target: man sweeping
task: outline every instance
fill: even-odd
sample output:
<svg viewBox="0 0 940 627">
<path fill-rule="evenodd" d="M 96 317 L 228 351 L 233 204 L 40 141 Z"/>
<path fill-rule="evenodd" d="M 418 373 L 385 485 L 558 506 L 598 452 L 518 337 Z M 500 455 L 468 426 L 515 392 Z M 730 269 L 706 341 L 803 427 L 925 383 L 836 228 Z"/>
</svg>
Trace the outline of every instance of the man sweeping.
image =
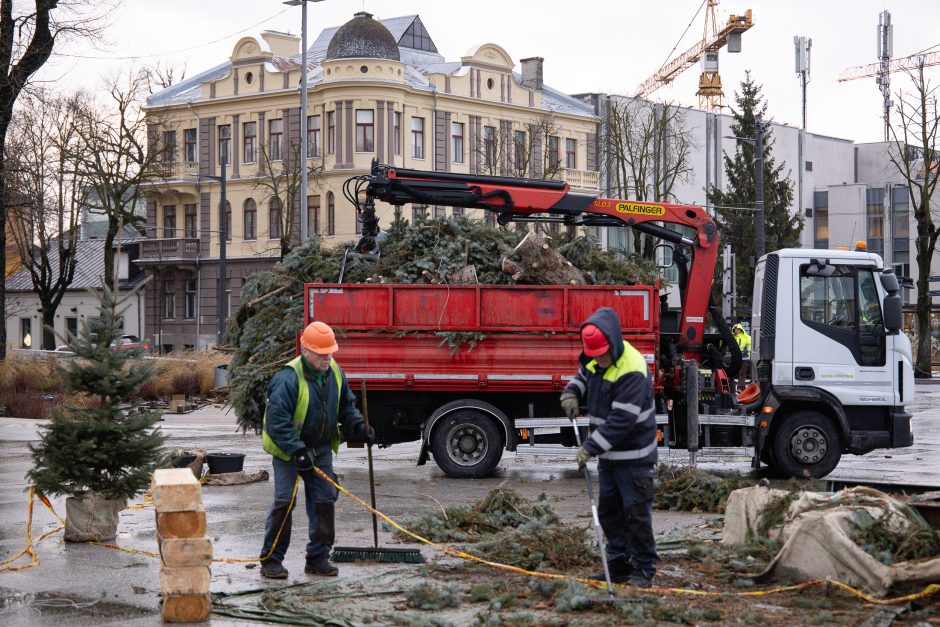
<svg viewBox="0 0 940 627">
<path fill-rule="evenodd" d="M 334 541 L 336 489 L 313 471 L 315 466 L 335 479 L 332 469 L 332 455 L 338 448 L 341 429 L 348 436 L 371 443 L 374 438 L 374 431 L 366 427 L 343 372 L 331 356 L 339 349 L 332 329 L 323 322 L 314 321 L 305 328 L 301 337 L 301 354 L 276 373 L 269 386 L 262 436 L 263 449 L 273 456 L 275 499 L 268 513 L 261 556 L 261 575 L 268 578 L 282 579 L 289 575 L 282 563 L 290 542 L 293 490 L 299 474 L 303 482 L 304 501 L 308 520 L 309 541 L 306 547 L 306 574 L 335 577 L 339 571 L 328 559 Z"/>
<path fill-rule="evenodd" d="M 564 389 L 560 400 L 566 415 L 573 420 L 577 415 L 581 405 L 586 405 L 592 433 L 578 450 L 576 459 L 582 471 L 590 457 L 599 457 L 598 469 L 600 488 L 598 511 L 600 522 L 607 539 L 606 553 L 612 581 L 640 587 L 650 587 L 658 559 L 652 527 L 652 503 L 654 491 L 654 469 L 658 459 L 657 436 L 652 380 L 644 357 L 623 338 L 620 322 L 613 308 L 600 308 L 581 327 L 582 354 L 579 371 Z M 604 572 L 591 577 L 603 581 Z"/>
</svg>

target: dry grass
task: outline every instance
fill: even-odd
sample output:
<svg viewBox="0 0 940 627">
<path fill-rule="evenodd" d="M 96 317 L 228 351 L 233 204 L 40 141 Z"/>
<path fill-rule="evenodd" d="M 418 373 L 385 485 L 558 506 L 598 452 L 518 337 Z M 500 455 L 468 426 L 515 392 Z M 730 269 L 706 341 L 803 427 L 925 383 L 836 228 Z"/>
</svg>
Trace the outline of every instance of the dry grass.
<svg viewBox="0 0 940 627">
<path fill-rule="evenodd" d="M 211 391 L 214 385 L 215 367 L 229 363 L 230 355 L 212 350 L 177 351 L 170 356 L 156 359 L 156 372 L 154 377 L 141 387 L 141 397 L 147 399 L 157 399 L 176 394 L 184 394 L 188 396 L 205 395 Z"/>
</svg>

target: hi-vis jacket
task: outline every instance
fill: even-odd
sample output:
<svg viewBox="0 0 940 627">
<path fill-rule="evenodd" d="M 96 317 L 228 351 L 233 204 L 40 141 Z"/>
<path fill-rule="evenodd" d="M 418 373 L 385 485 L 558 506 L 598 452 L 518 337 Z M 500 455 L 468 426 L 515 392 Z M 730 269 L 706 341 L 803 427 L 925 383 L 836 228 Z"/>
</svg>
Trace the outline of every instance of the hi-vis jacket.
<svg viewBox="0 0 940 627">
<path fill-rule="evenodd" d="M 742 353 L 742 357 L 746 359 L 750 357 L 750 353 L 752 342 L 751 337 L 744 329 L 742 325 L 737 324 L 732 328 L 732 332 L 739 330 L 742 332 L 735 335 L 733 335 Z"/>
<path fill-rule="evenodd" d="M 262 431 L 262 444 L 265 452 L 287 461 L 306 448 L 317 450 L 331 444 L 334 454 L 338 448 L 340 425 L 348 435 L 356 425 L 364 420 L 356 407 L 355 398 L 348 385 L 345 375 L 335 360 L 331 360 L 330 371 L 323 374 L 320 385 L 315 384 L 313 372 L 305 370 L 302 357 L 298 356 L 292 360 L 273 377 L 268 389 L 268 396 Z"/>
<path fill-rule="evenodd" d="M 633 466 L 654 466 L 658 461 L 656 420 L 652 381 L 644 358 L 634 347 L 624 340 L 616 314 L 611 308 L 601 308 L 584 323 L 594 324 L 602 331 L 611 347 L 613 364 L 605 369 L 598 366 L 596 360 L 581 355 L 582 364 L 577 374 L 564 389 L 564 393 L 575 393 L 587 407 L 593 432 L 583 445 L 588 452 L 608 462 Z"/>
</svg>

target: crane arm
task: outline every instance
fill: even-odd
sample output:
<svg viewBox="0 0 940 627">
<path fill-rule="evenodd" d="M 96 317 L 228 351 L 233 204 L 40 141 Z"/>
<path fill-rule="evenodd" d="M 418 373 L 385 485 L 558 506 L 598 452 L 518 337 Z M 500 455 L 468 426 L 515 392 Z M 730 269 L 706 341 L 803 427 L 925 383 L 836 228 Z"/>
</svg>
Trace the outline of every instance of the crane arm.
<svg viewBox="0 0 940 627">
<path fill-rule="evenodd" d="M 892 60 L 888 66 L 888 71 L 893 72 L 910 70 L 914 70 L 921 66 L 926 67 L 940 65 L 940 51 L 926 54 L 918 54 Z M 881 70 L 881 62 L 847 68 L 837 82 L 844 82 L 868 77 L 877 76 Z"/>
<path fill-rule="evenodd" d="M 716 224 L 700 206 L 642 202 L 603 198 L 593 195 L 572 193 L 567 183 L 559 181 L 437 172 L 398 168 L 373 162 L 371 175 L 351 179 L 365 184 L 364 201 L 360 203 L 363 225 L 374 215 L 374 204 L 377 200 L 400 206 L 409 203 L 433 204 L 496 211 L 498 223 L 535 221 L 558 222 L 570 225 L 630 227 L 680 246 L 688 247 L 692 252 L 692 263 L 680 292 L 682 297 L 682 314 L 677 345 L 689 357 L 698 357 L 703 346 L 704 326 L 717 256 L 719 239 Z M 658 224 L 667 223 L 687 227 L 696 233 L 691 237 Z M 359 241 L 357 252 L 369 253 L 368 242 Z M 549 214 L 547 218 L 536 218 L 534 214 Z"/>
</svg>

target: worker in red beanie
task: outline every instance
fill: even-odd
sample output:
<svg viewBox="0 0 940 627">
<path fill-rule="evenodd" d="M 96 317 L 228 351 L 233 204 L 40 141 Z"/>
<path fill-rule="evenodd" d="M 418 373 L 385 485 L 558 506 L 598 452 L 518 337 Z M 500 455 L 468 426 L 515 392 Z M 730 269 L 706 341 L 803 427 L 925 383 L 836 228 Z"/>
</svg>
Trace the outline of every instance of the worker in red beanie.
<svg viewBox="0 0 940 627">
<path fill-rule="evenodd" d="M 577 453 L 578 466 L 583 469 L 590 458 L 599 457 L 598 471 L 600 486 L 598 510 L 601 525 L 607 538 L 606 553 L 612 581 L 642 587 L 650 587 L 658 559 L 652 528 L 652 507 L 655 466 L 658 460 L 656 423 L 652 380 L 644 356 L 624 339 L 617 313 L 612 308 L 600 308 L 581 327 L 582 354 L 579 371 L 564 389 L 560 401 L 565 414 L 573 420 L 586 405 L 591 432 Z M 601 572 L 591 578 L 603 580 L 605 574 Z"/>
</svg>

